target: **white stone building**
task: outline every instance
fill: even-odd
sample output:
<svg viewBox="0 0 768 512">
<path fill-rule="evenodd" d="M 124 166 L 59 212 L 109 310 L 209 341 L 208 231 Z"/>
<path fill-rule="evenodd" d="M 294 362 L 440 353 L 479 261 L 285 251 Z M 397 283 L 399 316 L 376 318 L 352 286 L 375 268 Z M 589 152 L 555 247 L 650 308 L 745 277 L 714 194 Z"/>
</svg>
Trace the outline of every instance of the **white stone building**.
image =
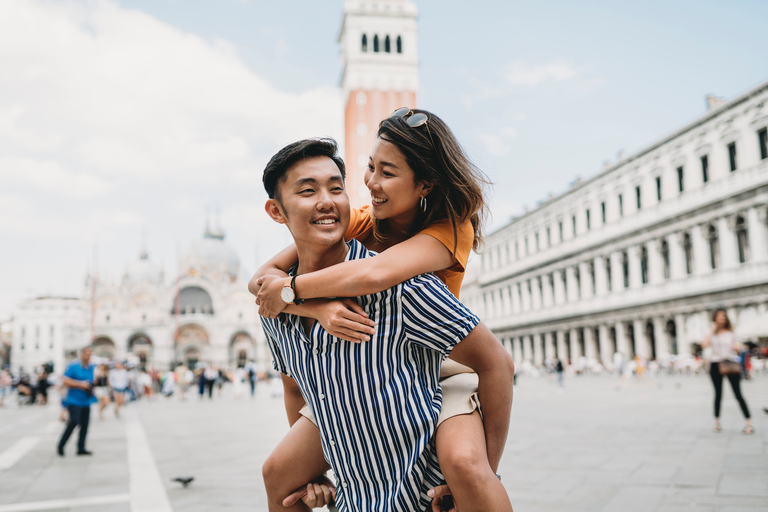
<svg viewBox="0 0 768 512">
<path fill-rule="evenodd" d="M 14 374 L 20 370 L 31 371 L 45 363 L 52 362 L 57 370 L 62 368 L 67 360 L 66 353 L 82 346 L 82 333 L 85 322 L 83 303 L 82 299 L 71 297 L 40 297 L 22 302 L 15 307 L 12 325 L 11 367 Z"/>
<path fill-rule="evenodd" d="M 768 338 L 768 233 L 766 218 L 768 211 L 768 81 L 738 97 L 713 108 L 697 120 L 633 155 L 622 159 L 593 178 L 574 183 L 566 193 L 546 201 L 487 237 L 479 274 L 466 278 L 461 297 L 509 348 L 518 362 L 529 361 L 538 364 L 551 355 L 574 362 L 582 357 L 609 364 L 617 351 L 627 358 L 665 359 L 672 354 L 692 354 L 711 327 L 710 314 L 715 307 L 725 307 L 741 338 Z"/>
<path fill-rule="evenodd" d="M 57 371 L 74 358 L 79 348 L 91 344 L 97 356 L 131 360 L 163 371 L 181 362 L 194 366 L 200 362 L 208 362 L 229 368 L 253 359 L 260 368 L 267 369 L 268 354 L 253 298 L 247 290 L 247 276 L 242 275 L 238 258 L 233 249 L 224 242 L 224 235 L 218 230 L 206 230 L 204 236 L 191 244 L 181 258 L 176 279 L 166 283 L 162 270 L 150 260 L 143 250 L 138 260 L 129 264 L 120 283 L 102 282 L 88 275 L 82 298 L 43 297 L 19 303 L 14 313 L 11 364 L 13 372 L 30 371 L 47 362 L 53 362 Z"/>
</svg>

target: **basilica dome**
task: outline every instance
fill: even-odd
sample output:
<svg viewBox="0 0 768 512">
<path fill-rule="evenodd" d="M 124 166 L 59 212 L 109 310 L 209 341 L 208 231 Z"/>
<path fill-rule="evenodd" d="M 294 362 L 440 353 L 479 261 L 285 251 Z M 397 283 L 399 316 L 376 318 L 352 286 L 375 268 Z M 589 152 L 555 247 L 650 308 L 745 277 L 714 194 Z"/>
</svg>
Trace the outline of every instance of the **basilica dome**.
<svg viewBox="0 0 768 512">
<path fill-rule="evenodd" d="M 187 249 L 181 258 L 179 271 L 181 276 L 195 276 L 204 277 L 214 282 L 226 281 L 233 282 L 237 280 L 240 272 L 240 263 L 236 252 L 224 240 L 224 233 L 219 229 L 206 229 L 202 239 L 194 241 Z"/>
<path fill-rule="evenodd" d="M 160 267 L 150 261 L 146 251 L 142 251 L 138 260 L 131 263 L 127 266 L 123 281 L 130 286 L 135 284 L 144 283 L 155 285 L 162 284 L 164 278 L 162 270 Z"/>
</svg>

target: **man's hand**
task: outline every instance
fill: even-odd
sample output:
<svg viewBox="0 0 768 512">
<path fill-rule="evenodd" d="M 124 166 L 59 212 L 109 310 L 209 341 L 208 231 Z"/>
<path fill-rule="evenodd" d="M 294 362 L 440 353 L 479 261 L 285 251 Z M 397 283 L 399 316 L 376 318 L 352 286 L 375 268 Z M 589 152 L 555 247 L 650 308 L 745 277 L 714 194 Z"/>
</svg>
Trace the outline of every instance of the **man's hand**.
<svg viewBox="0 0 768 512">
<path fill-rule="evenodd" d="M 459 512 L 453 500 L 450 489 L 447 485 L 440 485 L 428 491 L 428 496 L 433 498 L 431 505 L 432 512 Z"/>
<path fill-rule="evenodd" d="M 267 274 L 259 278 L 256 282 L 260 287 L 256 298 L 256 302 L 259 306 L 259 314 L 266 318 L 276 318 L 283 310 L 288 305 L 282 300 L 281 293 L 282 289 L 285 285 L 290 283 L 290 278 Z"/>
<path fill-rule="evenodd" d="M 323 475 L 322 477 L 301 487 L 295 491 L 283 501 L 283 507 L 291 507 L 301 500 L 304 504 L 310 508 L 320 508 L 334 502 L 336 497 L 336 488 L 330 480 Z"/>
</svg>

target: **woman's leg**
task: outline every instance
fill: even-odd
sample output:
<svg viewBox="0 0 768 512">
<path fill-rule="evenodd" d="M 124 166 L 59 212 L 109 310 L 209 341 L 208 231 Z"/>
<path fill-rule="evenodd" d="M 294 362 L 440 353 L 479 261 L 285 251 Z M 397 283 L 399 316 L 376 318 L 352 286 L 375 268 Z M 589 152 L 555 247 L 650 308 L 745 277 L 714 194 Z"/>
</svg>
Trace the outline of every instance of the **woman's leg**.
<svg viewBox="0 0 768 512">
<path fill-rule="evenodd" d="M 310 509 L 300 501 L 294 506 L 287 508 L 282 505 L 283 500 L 300 487 L 323 475 L 330 468 L 324 457 L 318 428 L 310 421 L 302 416 L 294 424 L 265 462 L 262 469 L 263 476 L 268 498 L 269 511 L 306 511 Z"/>
<path fill-rule="evenodd" d="M 747 405 L 741 393 L 740 388 L 740 374 L 727 375 L 729 380 L 735 396 L 741 408 L 743 414 L 746 419 L 750 421 L 750 413 Z"/>
<path fill-rule="evenodd" d="M 104 410 L 107 406 L 109 402 L 108 397 L 104 396 L 100 396 L 98 399 L 99 405 L 99 415 L 100 419 L 103 419 L 103 412 Z"/>
<path fill-rule="evenodd" d="M 714 410 L 714 414 L 716 421 L 719 421 L 720 414 L 720 410 L 722 395 L 722 376 L 719 371 L 719 364 L 713 361 L 710 365 L 710 375 L 715 389 Z"/>
<path fill-rule="evenodd" d="M 120 392 L 116 392 L 114 395 L 115 403 L 115 416 L 119 416 L 119 412 L 124 400 L 124 393 Z"/>
<path fill-rule="evenodd" d="M 485 434 L 482 420 L 478 410 L 472 413 L 454 416 L 443 421 L 438 428 L 436 434 L 436 445 L 438 460 L 447 484 L 451 490 L 455 504 L 460 512 L 481 511 L 512 511 L 512 506 L 506 491 L 490 466 L 487 455 Z"/>
</svg>

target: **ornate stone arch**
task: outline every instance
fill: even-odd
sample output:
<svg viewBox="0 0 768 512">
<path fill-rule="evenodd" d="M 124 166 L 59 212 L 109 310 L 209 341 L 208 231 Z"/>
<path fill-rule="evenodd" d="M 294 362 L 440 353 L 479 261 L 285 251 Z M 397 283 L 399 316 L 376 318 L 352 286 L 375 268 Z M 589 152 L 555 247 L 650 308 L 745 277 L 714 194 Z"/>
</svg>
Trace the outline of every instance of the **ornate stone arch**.
<svg viewBox="0 0 768 512">
<path fill-rule="evenodd" d="M 181 326 L 176 334 L 174 341 L 174 365 L 177 363 L 184 363 L 193 368 L 200 361 L 210 360 L 210 334 L 205 328 L 198 324 L 192 323 Z"/>
<path fill-rule="evenodd" d="M 247 361 L 256 359 L 255 341 L 252 335 L 244 330 L 236 331 L 230 338 L 229 349 L 229 362 L 230 366 L 244 366 Z"/>
<path fill-rule="evenodd" d="M 143 332 L 138 332 L 129 337 L 127 345 L 128 352 L 135 355 L 143 366 L 145 364 L 151 360 L 153 345 L 152 340 Z"/>
<path fill-rule="evenodd" d="M 116 354 L 116 347 L 114 341 L 106 335 L 96 336 L 91 345 L 93 350 L 93 355 L 109 359 L 114 359 Z"/>
</svg>

